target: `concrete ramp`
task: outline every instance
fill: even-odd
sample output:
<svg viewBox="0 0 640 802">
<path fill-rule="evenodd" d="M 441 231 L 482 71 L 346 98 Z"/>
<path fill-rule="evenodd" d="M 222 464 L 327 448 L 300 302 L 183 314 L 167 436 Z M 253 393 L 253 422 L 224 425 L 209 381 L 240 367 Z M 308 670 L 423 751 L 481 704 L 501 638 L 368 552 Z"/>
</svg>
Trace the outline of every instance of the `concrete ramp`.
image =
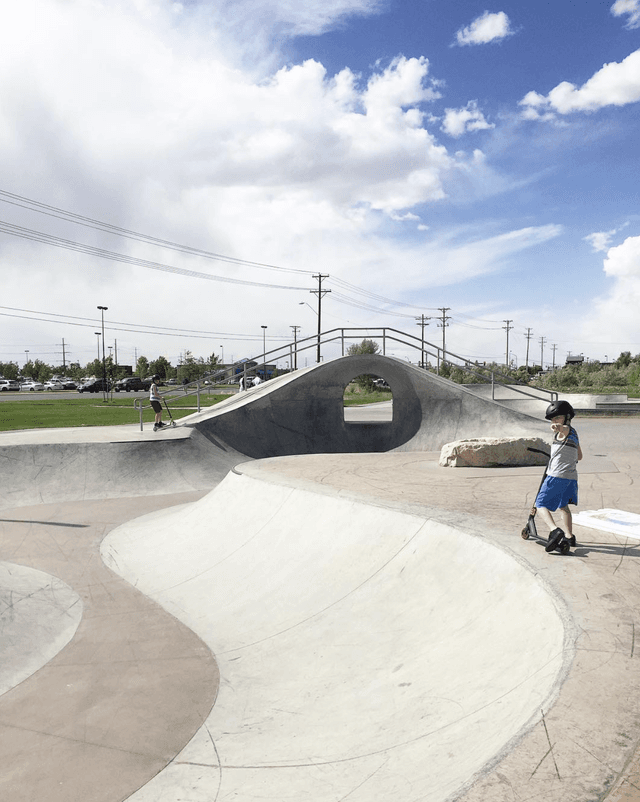
<svg viewBox="0 0 640 802">
<path fill-rule="evenodd" d="M 536 436 L 549 431 L 546 423 L 471 392 L 464 387 L 413 366 L 399 359 L 376 355 L 363 355 L 340 358 L 273 380 L 232 398 L 215 407 L 183 419 L 183 424 L 192 426 L 214 443 L 223 442 L 240 452 L 256 458 L 315 453 L 356 453 L 401 450 L 437 450 L 452 440 L 491 436 Z M 378 423 L 353 423 L 345 420 L 343 400 L 345 389 L 351 380 L 363 373 L 386 379 L 393 393 L 393 421 Z"/>
<path fill-rule="evenodd" d="M 230 473 L 218 487 L 194 504 L 145 516 L 117 528 L 103 542 L 101 552 L 106 564 L 196 632 L 214 652 L 222 675 L 219 696 L 205 725 L 166 769 L 129 799 L 134 802 L 189 798 L 190 802 L 288 800 L 312 802 L 397 802 L 402 799 L 444 802 L 497 760 L 555 697 L 570 655 L 560 607 L 537 576 L 521 562 L 481 537 L 429 518 L 343 497 L 336 491 L 314 492 L 260 470 L 260 463 L 250 463 Z"/>
<path fill-rule="evenodd" d="M 247 459 L 224 444 L 211 442 L 193 429 L 180 428 L 156 434 L 149 429 L 143 432 L 135 427 L 94 427 L 90 429 L 31 430 L 27 432 L 0 432 L 0 509 L 42 503 L 155 495 L 210 489 L 217 484 L 236 463 Z"/>
</svg>

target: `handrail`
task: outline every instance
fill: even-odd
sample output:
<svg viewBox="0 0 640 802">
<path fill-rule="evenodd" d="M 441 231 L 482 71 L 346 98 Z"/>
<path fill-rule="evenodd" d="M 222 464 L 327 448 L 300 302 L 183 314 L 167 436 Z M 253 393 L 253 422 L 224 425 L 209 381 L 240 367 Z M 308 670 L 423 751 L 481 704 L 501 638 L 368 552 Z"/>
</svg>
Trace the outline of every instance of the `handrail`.
<svg viewBox="0 0 640 802">
<path fill-rule="evenodd" d="M 391 327 L 338 327 L 283 344 L 248 359 L 236 361 L 203 374 L 199 379 L 165 390 L 160 396 L 187 395 L 196 394 L 198 413 L 201 409 L 200 396 L 204 382 L 211 382 L 213 386 L 224 384 L 242 373 L 246 382 L 248 375 L 258 373 L 269 361 L 273 363 L 291 356 L 290 365 L 297 364 L 298 354 L 317 348 L 319 343 L 323 345 L 340 341 L 342 345 L 342 356 L 345 356 L 345 340 L 359 339 L 363 337 L 382 341 L 382 355 L 386 355 L 387 342 L 397 343 L 421 353 L 420 366 L 424 368 L 429 357 L 435 359 L 439 369 L 441 364 L 450 364 L 477 378 L 487 379 L 492 384 L 492 399 L 495 399 L 495 385 L 506 387 L 512 391 L 531 398 L 539 399 L 540 395 L 527 390 L 528 385 L 510 377 L 493 367 L 489 376 L 468 359 L 417 336 Z M 551 400 L 557 400 L 558 392 L 536 387 L 536 393 L 548 394 Z M 144 406 L 141 399 L 134 399 L 134 406 L 140 410 L 140 423 L 142 431 L 142 415 Z M 496 375 L 502 380 L 496 381 Z"/>
</svg>

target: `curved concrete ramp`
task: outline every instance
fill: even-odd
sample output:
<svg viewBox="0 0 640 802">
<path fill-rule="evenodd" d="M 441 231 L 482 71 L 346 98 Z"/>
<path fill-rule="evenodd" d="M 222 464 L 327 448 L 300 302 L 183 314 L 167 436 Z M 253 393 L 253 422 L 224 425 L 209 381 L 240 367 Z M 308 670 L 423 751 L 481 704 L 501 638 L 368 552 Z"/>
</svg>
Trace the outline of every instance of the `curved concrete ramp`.
<svg viewBox="0 0 640 802">
<path fill-rule="evenodd" d="M 460 439 L 491 436 L 535 436 L 548 431 L 546 423 L 479 396 L 461 386 L 411 365 L 399 359 L 377 355 L 364 355 L 340 358 L 275 379 L 230 399 L 215 407 L 183 419 L 184 424 L 192 426 L 214 442 L 222 441 L 242 453 L 255 458 L 314 453 L 356 453 L 400 450 L 439 450 L 445 443 Z M 370 374 L 386 379 L 393 393 L 393 422 L 359 424 L 345 421 L 343 399 L 345 388 L 352 379 L 361 374 Z"/>
<path fill-rule="evenodd" d="M 247 458 L 224 444 L 210 442 L 193 429 L 179 427 L 157 435 L 149 429 L 141 433 L 137 427 L 93 427 L 89 429 L 32 430 L 28 432 L 4 432 L 0 434 L 0 508 L 67 501 L 159 495 L 197 490 L 210 490 L 235 464 Z"/>
<path fill-rule="evenodd" d="M 217 488 L 193 505 L 146 516 L 115 529 L 102 543 L 102 557 L 108 565 L 196 632 L 213 650 L 221 671 L 219 698 L 203 728 L 166 769 L 130 798 L 131 802 L 182 798 L 187 788 L 190 802 L 285 800 L 371 802 L 448 799 L 501 754 L 555 696 L 570 652 L 559 607 L 537 576 L 511 556 L 482 538 L 432 519 L 347 498 L 334 491 L 312 492 L 262 471 L 256 462 L 231 472 Z"/>
</svg>

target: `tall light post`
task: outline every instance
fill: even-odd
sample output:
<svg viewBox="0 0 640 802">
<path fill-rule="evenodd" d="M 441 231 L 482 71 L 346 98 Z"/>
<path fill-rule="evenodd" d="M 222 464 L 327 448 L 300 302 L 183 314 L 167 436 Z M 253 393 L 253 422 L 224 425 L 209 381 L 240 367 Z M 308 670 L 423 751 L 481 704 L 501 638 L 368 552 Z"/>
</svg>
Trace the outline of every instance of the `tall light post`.
<svg viewBox="0 0 640 802">
<path fill-rule="evenodd" d="M 294 350 L 293 369 L 297 371 L 297 333 L 301 326 L 293 325 L 289 327 L 292 328 L 294 336 Z"/>
<path fill-rule="evenodd" d="M 100 339 L 101 333 L 99 332 L 94 332 L 97 336 L 97 359 L 98 365 L 100 362 Z"/>
<path fill-rule="evenodd" d="M 267 378 L 266 369 L 266 333 L 267 325 L 261 325 L 263 332 L 263 375 L 265 382 Z"/>
<path fill-rule="evenodd" d="M 105 354 L 104 331 L 104 311 L 107 311 L 108 307 L 104 306 L 97 306 L 98 309 L 101 310 L 102 324 L 102 355 L 103 377 L 103 401 L 106 401 L 106 389 L 107 385 L 106 380 L 106 363 Z"/>
</svg>

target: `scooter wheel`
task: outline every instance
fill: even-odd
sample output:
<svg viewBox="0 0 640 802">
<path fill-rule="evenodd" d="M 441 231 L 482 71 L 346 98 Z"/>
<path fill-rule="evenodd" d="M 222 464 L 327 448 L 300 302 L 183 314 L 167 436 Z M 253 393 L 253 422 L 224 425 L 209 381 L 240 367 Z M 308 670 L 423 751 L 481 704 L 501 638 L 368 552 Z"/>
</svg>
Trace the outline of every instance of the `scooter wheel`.
<svg viewBox="0 0 640 802">
<path fill-rule="evenodd" d="M 528 527 L 524 527 L 521 532 L 521 537 L 526 540 L 530 538 L 530 533 Z"/>
<path fill-rule="evenodd" d="M 176 422 L 172 420 L 171 425 L 174 429 L 176 426 Z"/>
<path fill-rule="evenodd" d="M 563 555 L 569 554 L 570 550 L 570 544 L 568 540 L 565 540 L 561 545 L 559 548 L 560 553 Z"/>
</svg>

